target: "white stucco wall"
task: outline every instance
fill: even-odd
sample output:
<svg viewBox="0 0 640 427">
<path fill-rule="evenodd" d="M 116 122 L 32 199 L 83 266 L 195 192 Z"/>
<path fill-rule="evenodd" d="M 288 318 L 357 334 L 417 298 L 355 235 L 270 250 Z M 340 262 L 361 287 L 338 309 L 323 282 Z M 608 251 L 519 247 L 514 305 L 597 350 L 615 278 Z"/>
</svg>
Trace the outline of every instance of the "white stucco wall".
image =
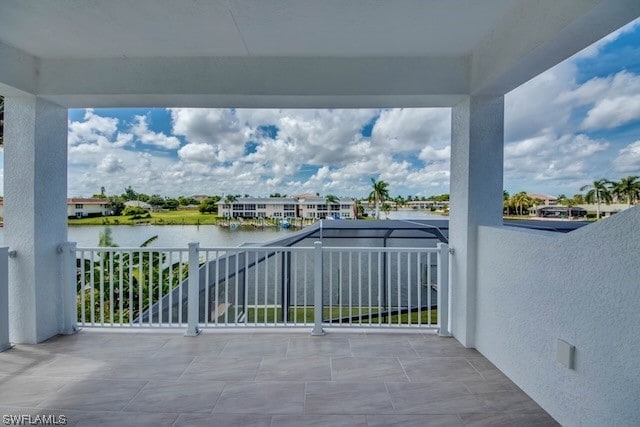
<svg viewBox="0 0 640 427">
<path fill-rule="evenodd" d="M 482 353 L 564 426 L 640 426 L 640 280 L 640 206 L 565 235 L 481 226 L 478 231 L 479 250 L 478 255 L 476 347 Z M 570 370 L 556 362 L 556 342 L 558 337 L 576 346 L 575 369 Z"/>
<path fill-rule="evenodd" d="M 465 346 L 474 348 L 475 332 L 475 325 L 477 225 L 502 225 L 503 163 L 503 144 L 504 102 L 503 97 L 485 96 L 467 98 L 452 109 L 452 136 L 451 153 L 449 246 L 455 250 L 456 256 L 452 258 L 450 266 L 451 278 L 452 319 L 451 328 L 454 336 Z"/>
<path fill-rule="evenodd" d="M 6 243 L 12 250 L 17 250 L 17 257 L 11 259 L 9 265 L 9 308 L 10 340 L 17 343 L 34 343 L 42 341 L 62 331 L 62 293 L 63 289 L 61 256 L 57 253 L 58 246 L 67 240 L 66 198 L 67 180 L 66 162 L 67 156 L 67 109 L 36 97 L 7 97 L 5 101 L 5 147 L 4 218 L 6 230 Z"/>
</svg>

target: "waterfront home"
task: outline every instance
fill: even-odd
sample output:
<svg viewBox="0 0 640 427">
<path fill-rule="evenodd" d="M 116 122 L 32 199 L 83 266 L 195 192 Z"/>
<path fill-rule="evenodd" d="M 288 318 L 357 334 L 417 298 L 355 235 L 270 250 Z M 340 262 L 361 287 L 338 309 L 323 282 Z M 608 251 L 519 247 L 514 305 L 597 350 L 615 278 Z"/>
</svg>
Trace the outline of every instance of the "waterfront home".
<svg viewBox="0 0 640 427">
<path fill-rule="evenodd" d="M 102 216 L 106 216 L 111 215 L 111 211 L 108 207 L 108 202 L 106 199 L 90 198 L 69 198 L 67 201 L 67 216 L 70 218 L 80 218 Z"/>
<path fill-rule="evenodd" d="M 531 198 L 533 200 L 539 200 L 545 206 L 553 206 L 557 205 L 557 198 L 553 196 L 535 193 L 527 193 L 527 196 Z"/>
<path fill-rule="evenodd" d="M 355 201 L 351 199 L 338 199 L 334 202 L 328 202 L 326 198 L 317 196 L 303 195 L 294 197 L 280 197 L 258 198 L 251 197 L 239 198 L 231 203 L 222 200 L 218 202 L 218 211 L 220 216 L 226 218 L 267 218 L 282 219 L 289 218 L 322 219 L 329 217 L 343 219 L 354 219 Z"/>
<path fill-rule="evenodd" d="M 67 198 L 67 218 L 82 218 L 100 216 L 106 216 L 111 215 L 111 211 L 108 207 L 108 202 L 106 199 L 90 198 Z M 0 218 L 4 217 L 4 200 L 0 197 Z"/>
</svg>

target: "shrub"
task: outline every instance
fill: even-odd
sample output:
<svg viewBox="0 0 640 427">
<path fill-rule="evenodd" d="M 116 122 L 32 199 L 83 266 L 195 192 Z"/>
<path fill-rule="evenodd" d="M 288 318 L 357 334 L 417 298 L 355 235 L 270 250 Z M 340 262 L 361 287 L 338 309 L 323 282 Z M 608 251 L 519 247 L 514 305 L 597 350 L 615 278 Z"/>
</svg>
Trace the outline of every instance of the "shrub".
<svg viewBox="0 0 640 427">
<path fill-rule="evenodd" d="M 141 215 L 148 214 L 147 210 L 143 208 L 135 206 L 127 206 L 122 213 L 124 216 L 137 215 Z"/>
</svg>

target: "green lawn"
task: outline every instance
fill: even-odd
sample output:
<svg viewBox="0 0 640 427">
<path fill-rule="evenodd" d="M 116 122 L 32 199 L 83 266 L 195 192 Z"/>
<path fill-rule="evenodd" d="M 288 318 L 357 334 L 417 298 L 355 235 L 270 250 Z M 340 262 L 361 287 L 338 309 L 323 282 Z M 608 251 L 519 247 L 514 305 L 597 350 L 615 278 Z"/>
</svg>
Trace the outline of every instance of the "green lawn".
<svg viewBox="0 0 640 427">
<path fill-rule="evenodd" d="M 162 225 L 214 225 L 224 221 L 215 214 L 203 214 L 196 210 L 176 210 L 178 211 L 156 212 L 150 213 L 150 218 L 146 218 L 134 219 L 130 216 L 116 216 L 73 219 L 68 220 L 69 225 L 137 225 L 141 224 Z"/>
<path fill-rule="evenodd" d="M 247 310 L 247 323 L 256 323 L 268 323 L 282 323 L 282 310 L 278 307 L 259 307 L 253 307 L 249 306 Z M 305 323 L 305 313 L 307 323 L 313 323 L 313 307 L 299 307 L 294 309 L 290 309 L 290 322 L 296 321 L 299 323 Z M 330 318 L 349 317 L 349 307 L 342 307 L 333 307 L 331 312 L 326 306 L 323 310 L 323 317 L 326 322 Z M 368 312 L 368 307 L 362 307 L 360 313 L 357 307 L 352 307 L 351 314 L 353 316 L 361 315 L 362 319 L 359 321 L 354 319 L 353 324 L 361 323 L 366 326 L 369 322 Z M 404 325 L 408 324 L 409 314 L 411 317 L 411 324 L 418 324 L 419 313 L 415 312 L 410 314 L 406 313 L 400 315 L 400 323 Z M 437 324 L 437 309 L 431 309 L 431 324 Z M 427 324 L 429 312 L 425 310 L 421 314 L 423 324 Z M 393 315 L 391 318 L 391 324 L 398 324 L 398 315 Z M 377 324 L 379 320 L 377 317 L 371 317 L 371 323 Z M 383 316 L 382 323 L 388 323 L 389 319 Z M 377 312 L 377 308 L 373 307 L 372 313 Z M 346 320 L 342 323 L 348 323 Z"/>
</svg>

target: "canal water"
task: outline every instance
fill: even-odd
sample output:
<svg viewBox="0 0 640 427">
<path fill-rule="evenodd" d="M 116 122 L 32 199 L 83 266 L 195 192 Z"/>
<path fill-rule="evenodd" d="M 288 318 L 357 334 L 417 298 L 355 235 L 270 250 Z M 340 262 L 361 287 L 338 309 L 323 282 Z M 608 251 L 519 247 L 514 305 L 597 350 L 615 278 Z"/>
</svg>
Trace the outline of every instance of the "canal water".
<svg viewBox="0 0 640 427">
<path fill-rule="evenodd" d="M 189 242 L 199 242 L 201 247 L 239 246 L 244 243 L 262 243 L 285 237 L 298 230 L 291 229 L 267 228 L 263 229 L 255 228 L 240 228 L 233 230 L 224 227 L 213 225 L 190 226 L 170 225 L 160 226 L 156 225 L 126 226 L 110 226 L 113 241 L 120 247 L 137 247 L 153 236 L 159 236 L 152 246 L 159 247 L 186 247 Z M 69 241 L 77 242 L 79 247 L 92 247 L 98 245 L 99 235 L 107 227 L 103 226 L 71 226 L 68 230 Z M 409 210 L 401 211 L 389 212 L 389 219 L 440 219 L 447 218 L 437 215 L 432 215 L 425 212 Z M 0 229 L 0 245 L 4 244 L 5 238 L 5 229 Z M 383 213 L 380 218 L 386 218 Z"/>
</svg>

